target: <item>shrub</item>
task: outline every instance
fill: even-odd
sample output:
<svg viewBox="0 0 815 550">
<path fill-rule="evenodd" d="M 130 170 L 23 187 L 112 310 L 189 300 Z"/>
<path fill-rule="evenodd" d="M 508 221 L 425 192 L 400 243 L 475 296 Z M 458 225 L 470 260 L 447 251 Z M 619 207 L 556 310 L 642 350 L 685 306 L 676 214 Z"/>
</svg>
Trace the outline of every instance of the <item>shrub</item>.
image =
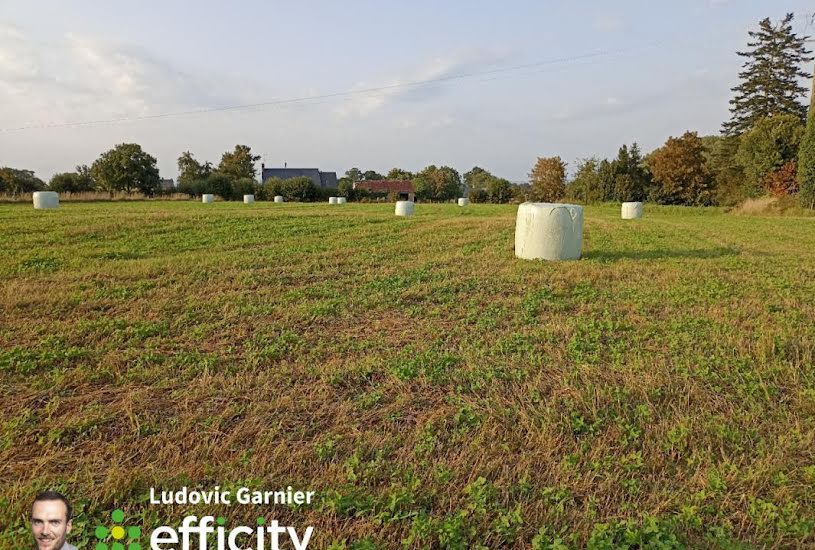
<svg viewBox="0 0 815 550">
<path fill-rule="evenodd" d="M 800 144 L 804 134 L 804 126 L 796 115 L 784 114 L 762 119 L 748 132 L 742 135 L 736 156 L 736 160 L 743 167 L 748 184 L 748 196 L 757 196 L 765 190 L 764 182 L 766 177 L 771 173 L 782 168 L 785 164 L 797 157 Z"/>
<path fill-rule="evenodd" d="M 797 176 L 797 162 L 794 160 L 790 160 L 780 168 L 768 174 L 764 180 L 764 188 L 773 195 L 778 197 L 795 194 L 799 191 Z"/>
</svg>

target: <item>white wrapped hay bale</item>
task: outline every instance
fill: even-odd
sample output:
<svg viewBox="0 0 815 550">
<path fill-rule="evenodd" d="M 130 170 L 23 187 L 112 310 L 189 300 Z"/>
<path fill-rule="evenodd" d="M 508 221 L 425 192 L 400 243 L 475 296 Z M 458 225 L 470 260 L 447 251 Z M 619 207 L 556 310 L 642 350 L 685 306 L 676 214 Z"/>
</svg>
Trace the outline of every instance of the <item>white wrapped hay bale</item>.
<svg viewBox="0 0 815 550">
<path fill-rule="evenodd" d="M 622 219 L 637 219 L 642 218 L 643 214 L 643 202 L 622 202 L 621 215 Z"/>
<path fill-rule="evenodd" d="M 213 203 L 214 201 L 214 195 L 212 194 L 203 194 L 202 197 L 202 203 L 206 204 Z"/>
<path fill-rule="evenodd" d="M 338 197 L 329 197 L 329 204 L 338 204 Z"/>
<path fill-rule="evenodd" d="M 337 204 L 346 204 L 347 202 L 347 201 L 346 197 L 337 197 Z"/>
<path fill-rule="evenodd" d="M 581 206 L 567 204 L 545 203 L 533 203 L 527 202 L 519 206 L 516 220 L 515 247 L 516 256 L 523 259 L 566 260 L 575 260 L 580 258 L 582 253 L 583 223 L 583 211 Z"/>
<path fill-rule="evenodd" d="M 458 206 L 463 207 L 464 207 L 468 206 L 470 201 L 469 200 L 468 198 L 459 198 L 458 201 Z"/>
<path fill-rule="evenodd" d="M 274 197 L 274 202 L 277 203 L 283 203 L 284 201 L 284 197 L 279 195 Z"/>
<path fill-rule="evenodd" d="M 414 213 L 414 203 L 411 201 L 397 201 L 395 207 L 395 216 L 412 216 Z"/>
<path fill-rule="evenodd" d="M 254 195 L 245 195 L 244 194 L 243 199 L 244 204 L 251 204 L 255 202 L 255 198 Z"/>
<path fill-rule="evenodd" d="M 33 192 L 33 205 L 35 209 L 54 209 L 59 207 L 59 197 L 58 192 L 48 191 Z"/>
</svg>

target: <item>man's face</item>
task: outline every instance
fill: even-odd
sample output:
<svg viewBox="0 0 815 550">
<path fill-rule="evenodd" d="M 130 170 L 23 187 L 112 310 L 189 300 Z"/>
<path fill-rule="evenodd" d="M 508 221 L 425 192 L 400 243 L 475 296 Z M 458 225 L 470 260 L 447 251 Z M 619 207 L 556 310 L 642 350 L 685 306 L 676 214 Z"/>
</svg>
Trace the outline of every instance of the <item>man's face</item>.
<svg viewBox="0 0 815 550">
<path fill-rule="evenodd" d="M 67 517 L 67 506 L 60 500 L 36 501 L 32 508 L 32 531 L 38 550 L 59 550 L 65 543 L 67 534 L 71 531 L 72 523 Z"/>
</svg>

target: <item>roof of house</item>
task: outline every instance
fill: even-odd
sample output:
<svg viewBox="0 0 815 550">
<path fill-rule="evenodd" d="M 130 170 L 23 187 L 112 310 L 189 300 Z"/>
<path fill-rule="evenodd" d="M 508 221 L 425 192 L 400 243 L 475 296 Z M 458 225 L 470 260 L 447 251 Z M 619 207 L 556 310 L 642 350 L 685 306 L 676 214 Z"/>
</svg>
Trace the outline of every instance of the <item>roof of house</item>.
<svg viewBox="0 0 815 550">
<path fill-rule="evenodd" d="M 283 180 L 298 177 L 309 177 L 315 185 L 319 187 L 336 187 L 337 181 L 335 172 L 323 172 L 315 168 L 270 168 L 262 167 L 261 180 L 265 182 L 269 177 L 275 177 Z"/>
<path fill-rule="evenodd" d="M 354 183 L 354 189 L 366 189 L 373 192 L 382 192 L 413 193 L 415 192 L 412 182 L 408 180 L 367 180 Z"/>
</svg>

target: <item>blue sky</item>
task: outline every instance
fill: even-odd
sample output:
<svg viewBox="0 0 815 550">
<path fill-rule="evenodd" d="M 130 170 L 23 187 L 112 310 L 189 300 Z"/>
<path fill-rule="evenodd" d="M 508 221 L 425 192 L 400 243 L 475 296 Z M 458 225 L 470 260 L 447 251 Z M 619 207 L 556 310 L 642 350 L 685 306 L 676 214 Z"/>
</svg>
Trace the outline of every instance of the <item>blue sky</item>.
<svg viewBox="0 0 815 550">
<path fill-rule="evenodd" d="M 116 143 L 135 141 L 156 157 L 163 177 L 176 177 L 176 157 L 188 149 L 201 160 L 216 161 L 237 143 L 248 144 L 270 167 L 284 164 L 343 172 L 352 166 L 384 172 L 395 166 L 415 171 L 429 164 L 448 164 L 463 172 L 477 164 L 514 181 L 523 181 L 538 156 L 559 155 L 571 165 L 584 156 L 613 156 L 620 144 L 638 141 L 646 152 L 688 129 L 715 134 L 728 115 L 728 101 L 742 61 L 734 52 L 745 47 L 748 33 L 766 15 L 777 20 L 789 11 L 796 12 L 795 30 L 815 35 L 805 19 L 815 8 L 805 1 L 694 0 L 674 1 L 447 1 L 376 1 L 313 2 L 144 0 L 139 2 L 3 0 L 0 15 L 0 165 L 34 169 L 42 179 L 91 161 Z M 192 115 L 141 118 L 189 111 L 261 103 L 265 106 Z M 83 126 L 60 126 L 89 121 L 101 121 Z M 296 98 L 294 103 L 267 103 Z"/>
</svg>

